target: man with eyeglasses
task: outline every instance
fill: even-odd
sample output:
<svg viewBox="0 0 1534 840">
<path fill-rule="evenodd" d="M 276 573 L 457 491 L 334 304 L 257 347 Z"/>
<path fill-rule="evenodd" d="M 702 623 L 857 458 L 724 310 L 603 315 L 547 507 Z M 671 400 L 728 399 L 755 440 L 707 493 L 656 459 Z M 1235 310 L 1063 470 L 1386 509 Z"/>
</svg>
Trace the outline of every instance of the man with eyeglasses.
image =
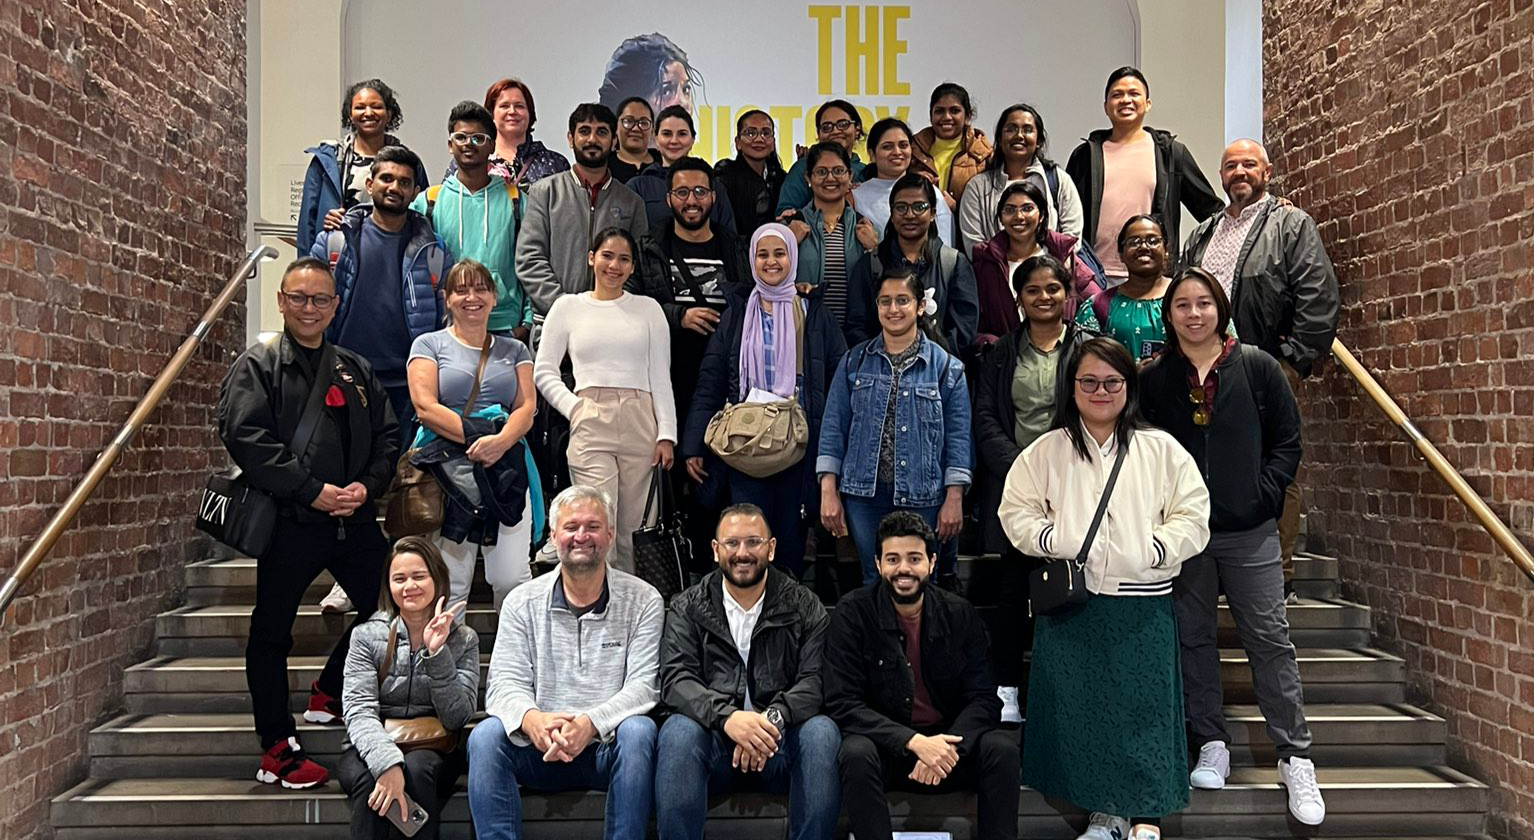
<svg viewBox="0 0 1534 840">
<path fill-rule="evenodd" d="M 836 829 L 840 803 L 836 761 L 842 738 L 835 724 L 822 713 L 821 659 L 828 614 L 817 598 L 790 575 L 770 570 L 776 546 L 761 508 L 741 503 L 722 511 L 712 545 L 718 568 L 671 602 L 661 642 L 661 705 L 669 713 L 658 737 L 656 771 L 657 830 L 662 838 L 702 840 L 708 795 L 743 789 L 789 794 L 789 840 L 829 840 Z"/>
<path fill-rule="evenodd" d="M 738 118 L 735 141 L 738 157 L 718 162 L 713 173 L 723 186 L 736 219 L 737 230 L 753 232 L 762 224 L 776 220 L 776 208 L 786 173 L 778 157 L 774 125 L 770 115 L 760 110 L 748 110 Z"/>
<path fill-rule="evenodd" d="M 648 99 L 634 95 L 620 103 L 618 109 L 618 142 L 608 164 L 613 177 L 621 183 L 626 184 L 648 166 L 661 160 L 651 145 L 655 116 Z"/>
<path fill-rule="evenodd" d="M 376 604 L 387 543 L 378 525 L 374 500 L 387 490 L 399 449 L 397 424 L 387 394 L 365 357 L 325 340 L 338 304 L 335 279 L 324 260 L 305 256 L 287 266 L 276 299 L 285 326 L 282 335 L 249 348 L 234 361 L 222 384 L 217 414 L 220 436 L 248 486 L 273 498 L 280 508 L 268 548 L 257 560 L 256 598 L 245 655 L 248 689 L 263 753 L 256 780 L 299 790 L 325 783 L 328 773 L 304 754 L 289 707 L 287 658 L 293 643 L 291 628 L 306 590 L 321 571 L 329 571 L 355 604 Z M 364 610 L 340 637 L 311 689 L 305 720 L 318 723 L 340 723 L 342 678 L 352 628 L 370 615 Z"/>
</svg>

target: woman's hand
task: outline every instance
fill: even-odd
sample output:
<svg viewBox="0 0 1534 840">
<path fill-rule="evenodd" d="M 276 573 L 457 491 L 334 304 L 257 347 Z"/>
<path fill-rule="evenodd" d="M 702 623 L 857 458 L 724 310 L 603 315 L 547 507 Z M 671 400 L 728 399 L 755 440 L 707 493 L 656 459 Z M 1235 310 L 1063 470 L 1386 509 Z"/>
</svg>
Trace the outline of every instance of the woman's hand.
<svg viewBox="0 0 1534 840">
<path fill-rule="evenodd" d="M 468 458 L 473 461 L 488 467 L 494 465 L 515 443 L 517 439 L 498 434 L 481 436 L 470 445 L 466 451 Z"/>
<path fill-rule="evenodd" d="M 368 799 L 369 807 L 381 816 L 385 816 L 390 805 L 398 801 L 401 820 L 408 822 L 409 818 L 405 802 L 404 777 L 401 764 L 396 764 L 379 776 Z"/>
<path fill-rule="evenodd" d="M 697 456 L 686 458 L 685 464 L 688 475 L 695 483 L 702 484 L 708 476 L 707 472 L 704 468 L 704 458 Z"/>
<path fill-rule="evenodd" d="M 867 251 L 873 251 L 877 249 L 880 242 L 879 235 L 869 220 L 865 218 L 859 218 L 855 231 L 855 235 L 860 245 Z"/>
<path fill-rule="evenodd" d="M 656 446 L 654 456 L 652 460 L 652 465 L 658 465 L 665 469 L 670 469 L 674 461 L 674 444 L 670 441 L 659 441 Z"/>
<path fill-rule="evenodd" d="M 435 656 L 448 639 L 452 632 L 454 620 L 466 608 L 466 601 L 460 602 L 444 611 L 446 596 L 438 598 L 434 616 L 424 629 L 423 634 L 423 641 L 428 655 Z"/>
<path fill-rule="evenodd" d="M 844 512 L 839 493 L 832 484 L 822 483 L 820 508 L 821 512 L 821 523 L 832 536 L 839 538 L 847 534 Z"/>
<path fill-rule="evenodd" d="M 949 487 L 945 500 L 938 511 L 938 518 L 936 532 L 940 540 L 948 540 L 958 535 L 963 527 L 962 493 L 958 487 Z"/>
<path fill-rule="evenodd" d="M 796 219 L 787 222 L 786 225 L 794 235 L 797 243 L 802 243 L 811 231 L 810 226 L 804 222 Z"/>
</svg>

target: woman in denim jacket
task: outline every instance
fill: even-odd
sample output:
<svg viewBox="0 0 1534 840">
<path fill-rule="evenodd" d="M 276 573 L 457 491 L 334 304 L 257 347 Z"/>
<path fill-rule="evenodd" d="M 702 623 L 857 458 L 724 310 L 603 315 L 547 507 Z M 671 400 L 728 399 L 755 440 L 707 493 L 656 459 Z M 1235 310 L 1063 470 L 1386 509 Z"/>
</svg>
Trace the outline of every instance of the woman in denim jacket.
<svg viewBox="0 0 1534 840">
<path fill-rule="evenodd" d="M 903 271 L 886 273 L 879 281 L 875 298 L 881 333 L 849 350 L 833 378 L 823 419 L 816 467 L 821 485 L 821 521 L 837 537 L 851 531 L 862 564 L 864 583 L 876 581 L 875 549 L 877 524 L 884 515 L 899 508 L 918 512 L 946 540 L 958 535 L 962 525 L 962 492 L 971 481 L 971 413 L 962 362 L 945 349 L 931 319 L 936 304 L 915 274 Z"/>
</svg>

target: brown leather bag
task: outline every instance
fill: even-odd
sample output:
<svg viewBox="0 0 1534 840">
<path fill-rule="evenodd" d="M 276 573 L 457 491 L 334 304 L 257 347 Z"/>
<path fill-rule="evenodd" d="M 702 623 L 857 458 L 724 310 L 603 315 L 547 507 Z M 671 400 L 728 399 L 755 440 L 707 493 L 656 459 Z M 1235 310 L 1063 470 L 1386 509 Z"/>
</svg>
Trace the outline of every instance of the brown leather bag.
<svg viewBox="0 0 1534 840">
<path fill-rule="evenodd" d="M 383 726 L 401 752 L 425 749 L 446 753 L 456 749 L 458 738 L 456 733 L 448 731 L 437 717 L 432 716 L 403 719 L 384 719 Z M 397 628 L 391 623 L 385 656 L 380 665 L 378 674 L 380 689 L 392 666 L 397 642 Z"/>
<path fill-rule="evenodd" d="M 414 465 L 411 461 L 417 450 L 413 448 L 404 452 L 398 461 L 388 496 L 384 528 L 390 537 L 397 540 L 406 536 L 425 535 L 439 530 L 444 522 L 445 498 L 442 487 L 430 473 Z M 480 355 L 472 387 L 463 414 L 470 412 L 479 394 L 483 374 L 487 364 L 493 338 L 487 333 Z"/>
</svg>

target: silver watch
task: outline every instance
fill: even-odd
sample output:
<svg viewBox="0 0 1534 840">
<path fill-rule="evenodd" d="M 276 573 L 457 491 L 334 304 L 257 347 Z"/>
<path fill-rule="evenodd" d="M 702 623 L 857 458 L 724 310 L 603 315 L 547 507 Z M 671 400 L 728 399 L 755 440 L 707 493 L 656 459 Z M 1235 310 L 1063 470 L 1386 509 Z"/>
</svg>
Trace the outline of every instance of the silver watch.
<svg viewBox="0 0 1534 840">
<path fill-rule="evenodd" d="M 771 707 L 763 714 L 767 719 L 781 734 L 785 726 L 785 721 L 782 713 L 777 707 Z"/>
</svg>

